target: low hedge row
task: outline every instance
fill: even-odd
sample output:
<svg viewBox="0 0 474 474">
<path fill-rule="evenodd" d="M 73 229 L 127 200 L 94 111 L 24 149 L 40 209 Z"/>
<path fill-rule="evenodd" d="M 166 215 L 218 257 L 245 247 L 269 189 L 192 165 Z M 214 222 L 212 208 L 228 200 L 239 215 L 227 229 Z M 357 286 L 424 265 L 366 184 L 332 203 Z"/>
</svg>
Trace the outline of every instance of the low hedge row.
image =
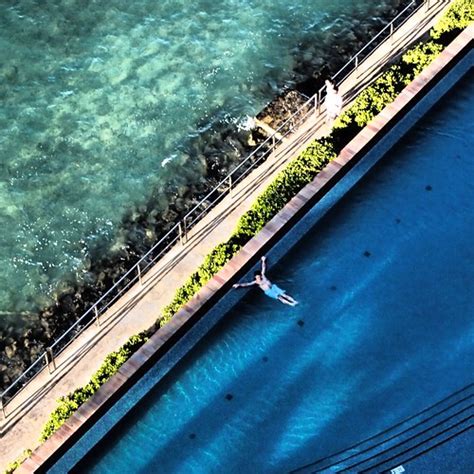
<svg viewBox="0 0 474 474">
<path fill-rule="evenodd" d="M 14 471 L 32 454 L 32 450 L 30 449 L 26 449 L 17 459 L 9 464 L 4 472 L 4 474 L 13 474 Z"/>
<path fill-rule="evenodd" d="M 456 0 L 438 22 L 430 31 L 430 37 L 445 45 L 449 44 L 457 35 L 471 23 L 474 21 L 474 6 L 472 0 Z"/>
<path fill-rule="evenodd" d="M 368 87 L 359 94 L 350 108 L 343 113 L 335 122 L 330 138 L 337 153 L 377 115 L 400 94 L 403 89 L 426 67 L 437 57 L 445 46 L 435 41 L 419 42 L 405 53 L 398 62 L 390 67 Z"/>
<path fill-rule="evenodd" d="M 119 350 L 108 354 L 101 366 L 92 377 L 88 384 L 59 399 L 57 408 L 51 413 L 50 418 L 45 425 L 42 432 L 40 440 L 45 441 L 85 402 L 106 382 L 110 379 L 129 358 L 138 349 L 147 341 L 148 337 L 145 332 L 132 336 Z"/>
<path fill-rule="evenodd" d="M 206 258 L 200 267 L 176 293 L 172 302 L 165 308 L 159 321 L 160 327 L 167 323 L 183 304 L 187 303 L 250 239 L 259 232 L 268 221 L 281 210 L 284 206 L 300 189 L 313 180 L 318 173 L 338 152 L 347 143 L 388 104 L 392 102 L 405 86 L 428 65 L 459 32 L 474 21 L 474 2 L 470 0 L 456 0 L 430 33 L 431 40 L 419 43 L 404 54 L 399 62 L 391 67 L 370 86 L 360 93 L 352 105 L 335 123 L 331 134 L 328 138 L 316 140 L 283 170 L 258 198 L 251 208 L 240 219 L 235 231 L 227 241 L 216 246 Z M 57 430 L 78 407 L 93 395 L 147 339 L 145 332 L 132 337 L 121 349 L 108 355 L 104 362 L 87 385 L 60 399 L 58 407 L 52 413 L 42 432 L 41 441 L 45 440 Z M 6 472 L 10 474 L 19 466 L 31 451 L 27 450 L 21 459 L 11 464 Z"/>
<path fill-rule="evenodd" d="M 316 175 L 330 160 L 336 156 L 330 144 L 322 140 L 314 142 L 282 171 L 278 174 L 274 180 L 257 199 L 250 209 L 240 219 L 236 229 L 227 241 L 216 246 L 206 258 L 200 267 L 193 273 L 182 287 L 177 292 L 171 303 L 164 308 L 160 322 L 161 327 L 167 323 L 183 304 L 190 300 L 199 290 L 203 286 L 237 253 L 240 248 L 262 229 L 265 224 L 306 184 L 312 180 Z"/>
<path fill-rule="evenodd" d="M 316 140 L 284 169 L 257 199 L 253 206 L 240 219 L 236 229 L 229 239 L 215 247 L 198 269 L 176 293 L 171 303 L 165 308 L 159 321 L 161 326 L 165 325 L 179 309 L 193 297 L 240 249 L 248 240 L 257 234 L 270 219 L 279 212 L 292 197 L 315 177 L 322 168 L 363 128 L 390 103 L 394 101 L 400 92 L 428 65 L 434 60 L 451 40 L 451 33 L 456 34 L 474 20 L 474 9 L 473 2 L 469 0 L 457 0 L 433 29 L 429 32 L 432 40 L 420 42 L 405 53 L 397 64 L 391 66 L 370 86 L 365 89 L 359 94 L 350 108 L 338 118 L 329 137 Z"/>
</svg>

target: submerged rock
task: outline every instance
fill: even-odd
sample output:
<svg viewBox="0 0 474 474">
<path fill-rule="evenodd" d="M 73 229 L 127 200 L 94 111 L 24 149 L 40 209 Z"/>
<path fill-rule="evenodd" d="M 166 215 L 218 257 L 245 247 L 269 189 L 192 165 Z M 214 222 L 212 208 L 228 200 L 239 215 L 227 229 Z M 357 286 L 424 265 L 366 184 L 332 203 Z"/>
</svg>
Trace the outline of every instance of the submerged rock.
<svg viewBox="0 0 474 474">
<path fill-rule="evenodd" d="M 15 84 L 18 82 L 19 78 L 19 70 L 17 66 L 12 64 L 10 65 L 4 66 L 1 71 L 1 75 L 5 81 L 11 84 Z"/>
<path fill-rule="evenodd" d="M 115 243 L 111 243 L 108 253 L 103 249 L 91 249 L 92 257 L 85 265 L 80 281 L 61 283 L 52 305 L 32 317 L 23 328 L 9 326 L 0 330 L 0 390 L 5 388 L 51 344 L 53 340 L 63 333 L 88 309 L 158 240 L 163 236 L 238 163 L 265 140 L 266 136 L 260 129 L 241 129 L 235 124 L 216 120 L 211 127 L 206 123 L 198 125 L 196 138 L 187 144 L 176 158 L 165 165 L 165 172 L 179 176 L 181 180 L 178 185 L 163 185 L 152 191 L 149 201 L 132 210 L 124 217 Z M 393 0 L 392 7 L 381 7 L 374 17 L 354 22 L 349 29 L 342 20 L 334 23 L 330 32 L 317 42 L 313 40 L 301 45 L 296 52 L 295 63 L 292 77 L 288 79 L 285 88 L 276 84 L 255 86 L 255 91 L 271 88 L 280 92 L 256 117 L 276 130 L 313 94 L 377 31 L 381 29 L 384 17 L 396 15 L 393 10 L 408 2 Z M 1 75 L 10 83 L 18 80 L 19 72 L 13 65 L 1 70 Z M 54 153 L 64 153 L 68 151 L 66 142 L 59 142 L 54 149 Z M 38 151 L 52 151 L 53 146 L 45 141 L 38 144 Z M 265 153 L 263 148 L 256 155 L 252 162 Z M 294 124 L 289 123 L 285 130 L 290 129 Z M 200 211 L 210 205 L 205 203 Z"/>
<path fill-rule="evenodd" d="M 5 347 L 5 352 L 6 356 L 8 359 L 12 359 L 16 353 L 16 345 L 14 342 L 13 344 Z"/>
</svg>

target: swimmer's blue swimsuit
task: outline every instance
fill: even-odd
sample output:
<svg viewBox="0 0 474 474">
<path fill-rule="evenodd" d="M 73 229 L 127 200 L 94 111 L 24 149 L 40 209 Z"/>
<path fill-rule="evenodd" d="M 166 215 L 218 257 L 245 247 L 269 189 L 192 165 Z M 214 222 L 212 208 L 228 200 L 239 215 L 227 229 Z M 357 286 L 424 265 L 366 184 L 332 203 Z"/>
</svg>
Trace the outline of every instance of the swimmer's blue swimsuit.
<svg viewBox="0 0 474 474">
<path fill-rule="evenodd" d="M 284 294 L 284 290 L 283 290 L 276 285 L 274 284 L 272 284 L 272 285 L 269 289 L 265 290 L 264 291 L 265 294 L 271 298 L 276 299 L 283 294 Z"/>
</svg>

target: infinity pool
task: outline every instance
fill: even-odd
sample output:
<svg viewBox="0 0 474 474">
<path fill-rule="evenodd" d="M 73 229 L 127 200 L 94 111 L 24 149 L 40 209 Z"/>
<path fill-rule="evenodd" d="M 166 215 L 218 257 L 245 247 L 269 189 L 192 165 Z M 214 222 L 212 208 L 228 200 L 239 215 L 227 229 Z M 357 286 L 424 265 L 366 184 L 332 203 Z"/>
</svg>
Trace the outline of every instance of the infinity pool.
<svg viewBox="0 0 474 474">
<path fill-rule="evenodd" d="M 251 290 L 204 342 L 200 343 L 132 412 L 99 449 L 79 466 L 82 472 L 160 472 L 164 473 L 285 472 L 361 440 L 428 406 L 471 382 L 474 371 L 474 247 L 472 243 L 474 223 L 474 78 L 472 71 L 372 170 L 287 255 L 269 269 L 269 276 L 301 302 L 295 309 L 266 298 L 259 290 Z"/>
</svg>

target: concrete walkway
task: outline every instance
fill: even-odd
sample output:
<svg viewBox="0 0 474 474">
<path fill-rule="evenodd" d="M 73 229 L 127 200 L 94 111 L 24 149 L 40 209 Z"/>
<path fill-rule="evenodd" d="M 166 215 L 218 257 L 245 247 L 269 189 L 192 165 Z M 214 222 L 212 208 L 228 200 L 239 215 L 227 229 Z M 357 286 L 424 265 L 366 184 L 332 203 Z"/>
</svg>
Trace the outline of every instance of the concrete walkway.
<svg viewBox="0 0 474 474">
<path fill-rule="evenodd" d="M 107 354 L 119 348 L 130 336 L 150 327 L 159 316 L 163 307 L 170 302 L 176 291 L 196 268 L 215 245 L 226 240 L 234 229 L 239 218 L 250 206 L 279 170 L 302 150 L 315 138 L 328 132 L 322 116 L 311 114 L 307 121 L 279 147 L 265 163 L 255 170 L 228 196 L 197 225 L 191 231 L 186 245 L 176 245 L 145 277 L 141 285 L 135 285 L 127 295 L 116 303 L 101 319 L 102 323 L 100 327 L 92 325 L 55 360 L 57 368 L 51 376 L 45 369 L 17 395 L 6 407 L 7 418 L 2 421 L 0 436 L 0 468 L 4 468 L 27 448 L 33 449 L 39 444 L 38 440 L 42 427 L 55 407 L 58 398 L 87 383 Z M 382 45 L 359 66 L 358 70 L 346 79 L 340 88 L 345 98 L 346 105 L 354 98 L 358 91 L 373 80 L 379 73 L 382 65 L 389 61 L 408 45 L 427 31 L 436 21 L 449 2 L 432 0 L 430 9 L 423 8 L 397 31 L 392 39 Z"/>
</svg>

